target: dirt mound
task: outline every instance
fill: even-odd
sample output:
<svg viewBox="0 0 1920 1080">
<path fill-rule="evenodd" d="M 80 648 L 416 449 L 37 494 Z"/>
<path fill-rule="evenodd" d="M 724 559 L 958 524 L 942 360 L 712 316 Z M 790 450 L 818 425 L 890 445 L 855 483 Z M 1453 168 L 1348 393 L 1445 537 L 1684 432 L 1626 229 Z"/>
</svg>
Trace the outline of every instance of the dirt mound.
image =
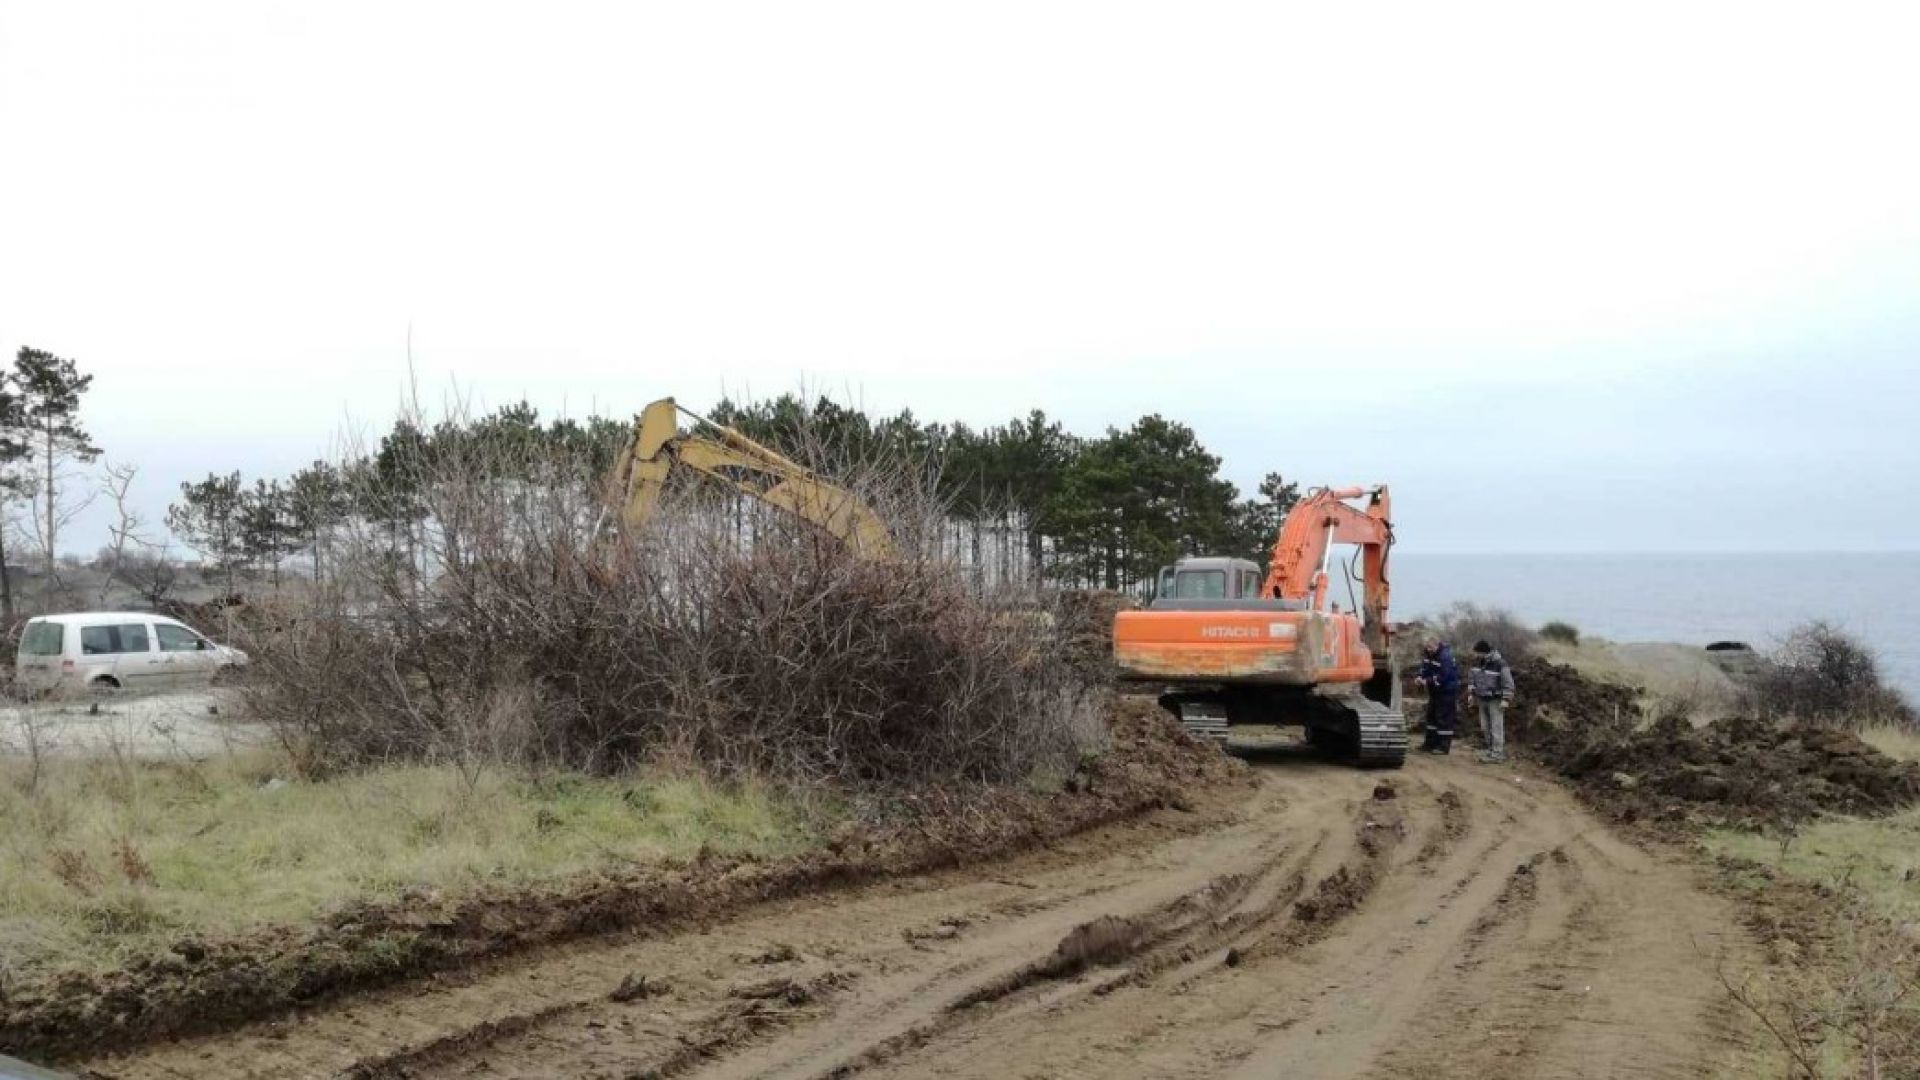
<svg viewBox="0 0 1920 1080">
<path fill-rule="evenodd" d="M 1588 730 L 1598 725 L 1608 731 L 1625 732 L 1641 718 L 1641 692 L 1636 688 L 1592 679 L 1570 666 L 1530 657 L 1513 665 L 1517 695 L 1506 716 L 1508 738 L 1521 743 L 1539 742 L 1570 726 Z"/>
<path fill-rule="evenodd" d="M 1105 915 L 1093 921 L 1076 926 L 1057 946 L 1053 963 L 1060 974 L 1074 973 L 1132 955 L 1154 929 L 1145 920 L 1111 915 Z"/>
<path fill-rule="evenodd" d="M 1796 823 L 1821 812 L 1872 814 L 1891 812 L 1920 801 L 1920 765 L 1891 759 L 1848 731 L 1730 717 L 1700 728 L 1678 714 L 1663 715 L 1644 727 L 1636 690 L 1589 680 L 1570 667 L 1535 660 L 1515 672 L 1522 693 L 1514 708 L 1513 738 L 1580 786 L 1590 797 L 1630 818 L 1677 819 L 1691 817 L 1752 825 Z"/>
<path fill-rule="evenodd" d="M 1614 801 L 1637 805 L 1686 803 L 1716 819 L 1757 824 L 1792 824 L 1824 811 L 1863 814 L 1890 813 L 1920 800 L 1920 765 L 1890 759 L 1850 732 L 1732 718 L 1698 729 L 1680 718 L 1670 717 L 1620 740 L 1589 745 L 1560 765 L 1570 778 L 1611 788 Z M 1671 815 L 1674 806 L 1655 806 Z"/>
<path fill-rule="evenodd" d="M 426 894 L 343 910 L 318 927 L 273 928 L 228 939 L 181 941 L 170 951 L 104 974 L 63 973 L 39 983 L 14 982 L 0 998 L 0 1051 L 54 1060 L 229 1027 L 365 989 L 393 984 L 528 948 L 620 930 L 660 933 L 713 923 L 757 902 L 992 859 L 1153 809 L 1187 806 L 1193 794 L 1213 785 L 1248 782 L 1246 766 L 1187 736 L 1176 722 L 1150 702 L 1120 700 L 1111 713 L 1108 752 L 1082 763 L 1063 792 L 1044 794 L 1016 786 L 928 790 L 894 804 L 893 817 L 884 825 L 850 825 L 831 837 L 824 850 L 766 863 L 742 857 L 697 857 L 690 862 L 591 874 L 553 885 L 488 888 L 454 897 Z"/>
</svg>

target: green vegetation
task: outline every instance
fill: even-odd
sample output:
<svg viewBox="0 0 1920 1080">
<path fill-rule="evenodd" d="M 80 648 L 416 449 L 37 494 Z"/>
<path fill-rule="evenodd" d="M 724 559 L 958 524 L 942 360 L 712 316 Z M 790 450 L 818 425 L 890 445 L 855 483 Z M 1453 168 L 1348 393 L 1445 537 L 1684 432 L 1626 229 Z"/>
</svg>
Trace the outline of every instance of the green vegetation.
<svg viewBox="0 0 1920 1080">
<path fill-rule="evenodd" d="M 924 474 L 956 523 L 971 530 L 976 555 L 986 551 L 1061 585 L 1126 590 L 1151 579 L 1159 567 L 1184 554 L 1231 554 L 1264 561 L 1282 517 L 1300 497 L 1299 485 L 1270 472 L 1248 499 L 1220 475 L 1221 460 L 1204 447 L 1191 427 L 1155 414 L 1092 437 L 1074 435 L 1040 411 L 987 428 L 917 420 L 910 412 L 877 418 L 822 397 L 810 403 L 788 395 L 760 403 L 721 402 L 708 417 L 833 474 L 845 474 L 881 462 Z M 324 565 L 331 534 L 356 522 L 404 533 L 421 515 L 416 493 L 437 462 L 487 449 L 496 460 L 571 458 L 581 474 L 601 476 L 630 435 L 627 421 L 601 417 L 543 422 L 533 407 L 520 402 L 475 419 L 425 424 L 403 419 L 372 448 L 336 466 L 321 461 L 285 480 L 246 484 L 238 472 L 184 485 L 167 523 L 196 549 L 220 565 L 264 572 L 296 552 L 310 552 L 316 569 Z"/>
<path fill-rule="evenodd" d="M 1577 646 L 1580 642 L 1580 633 L 1576 626 L 1566 622 L 1557 620 L 1548 622 L 1539 629 L 1539 635 L 1546 640 L 1563 644 Z"/>
<path fill-rule="evenodd" d="M 74 491 L 74 465 L 93 462 L 102 453 L 80 423 L 80 402 L 94 378 L 80 373 L 73 361 L 45 351 L 22 346 L 18 351 L 13 369 L 0 373 L 0 515 L 12 520 L 14 506 L 25 503 L 28 538 L 38 552 L 50 581 L 55 575 L 60 530 L 88 500 Z M 0 572 L 0 614 L 10 621 L 16 610 L 9 575 Z M 4 571 L 8 553 L 0 543 L 0 571 Z"/>
<path fill-rule="evenodd" d="M 814 845 L 831 812 L 798 804 L 764 785 L 719 785 L 694 775 L 643 774 L 607 779 L 450 766 L 392 766 L 318 782 L 295 780 L 290 763 L 269 753 L 188 764 L 93 760 L 0 761 L 0 819 L 8 823 L 0 850 L 0 989 L 11 971 L 48 966 L 98 968 L 115 965 L 185 934 L 221 934 L 265 924 L 301 925 L 354 902 L 390 900 L 415 890 L 455 892 L 484 884 L 526 883 L 698 853 L 782 856 Z"/>
</svg>

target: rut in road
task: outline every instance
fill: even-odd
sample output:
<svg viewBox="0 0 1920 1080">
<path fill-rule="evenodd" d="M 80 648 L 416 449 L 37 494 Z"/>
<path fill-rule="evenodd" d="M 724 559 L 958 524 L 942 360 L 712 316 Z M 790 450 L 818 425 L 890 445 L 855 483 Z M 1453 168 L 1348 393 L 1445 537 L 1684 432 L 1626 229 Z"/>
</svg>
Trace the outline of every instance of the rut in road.
<svg viewBox="0 0 1920 1080">
<path fill-rule="evenodd" d="M 417 987 L 374 994 L 279 1022 L 88 1063 L 105 1077 L 795 1077 L 918 1075 L 1448 1077 L 1698 1076 L 1728 1052 L 1734 1024 L 1713 969 L 1717 950 L 1745 948 L 1726 905 L 1695 886 L 1692 869 L 1619 840 L 1545 779 L 1456 760 L 1420 760 L 1390 777 L 1286 756 L 1260 767 L 1261 785 L 1189 814 L 1170 811 L 997 863 L 767 906 L 707 932 L 577 943 Z M 1384 779 L 1396 797 L 1375 797 Z"/>
</svg>

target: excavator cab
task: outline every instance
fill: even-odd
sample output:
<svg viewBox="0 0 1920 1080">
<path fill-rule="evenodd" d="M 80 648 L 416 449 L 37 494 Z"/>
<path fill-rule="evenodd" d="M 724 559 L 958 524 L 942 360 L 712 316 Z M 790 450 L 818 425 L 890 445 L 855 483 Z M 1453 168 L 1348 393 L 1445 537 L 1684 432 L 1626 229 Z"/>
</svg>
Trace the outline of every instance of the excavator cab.
<svg viewBox="0 0 1920 1080">
<path fill-rule="evenodd" d="M 1191 557 L 1179 559 L 1174 565 L 1161 569 L 1151 606 L 1181 601 L 1234 600 L 1259 598 L 1263 573 L 1256 563 L 1245 559 L 1217 557 Z"/>
</svg>

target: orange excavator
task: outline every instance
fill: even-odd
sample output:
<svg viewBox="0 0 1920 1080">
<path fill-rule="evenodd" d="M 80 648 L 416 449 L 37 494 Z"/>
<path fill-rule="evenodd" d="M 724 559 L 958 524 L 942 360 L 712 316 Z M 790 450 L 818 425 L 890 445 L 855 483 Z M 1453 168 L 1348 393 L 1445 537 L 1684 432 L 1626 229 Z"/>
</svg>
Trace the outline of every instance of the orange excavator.
<svg viewBox="0 0 1920 1080">
<path fill-rule="evenodd" d="M 1370 766 L 1401 766 L 1407 749 L 1406 724 L 1394 698 L 1397 683 L 1389 651 L 1387 563 L 1393 540 L 1388 492 L 1384 485 L 1371 488 L 1314 489 L 1292 509 L 1281 526 L 1265 576 L 1249 559 L 1186 557 L 1161 571 L 1149 607 L 1117 614 L 1113 634 L 1115 660 L 1123 679 L 1166 686 L 1159 702 L 1195 733 L 1224 741 L 1231 725 L 1260 724 L 1305 726 L 1309 742 Z M 1334 570 L 1348 582 L 1348 609 L 1343 611 L 1331 593 Z M 1357 545 L 1355 562 L 1335 562 L 1335 545 Z M 1350 591 L 1356 568 L 1364 590 L 1357 605 Z"/>
</svg>

